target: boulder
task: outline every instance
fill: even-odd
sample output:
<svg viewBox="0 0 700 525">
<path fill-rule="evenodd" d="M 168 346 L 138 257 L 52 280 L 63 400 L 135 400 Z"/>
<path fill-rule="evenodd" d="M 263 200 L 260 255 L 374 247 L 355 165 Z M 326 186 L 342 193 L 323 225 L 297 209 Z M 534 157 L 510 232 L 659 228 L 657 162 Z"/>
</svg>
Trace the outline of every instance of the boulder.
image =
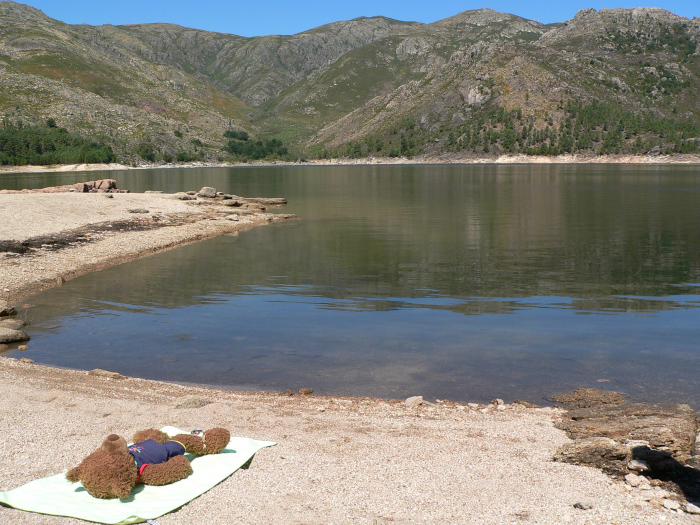
<svg viewBox="0 0 700 525">
<path fill-rule="evenodd" d="M 0 301 L 0 317 L 11 316 L 16 314 L 16 309 L 12 306 L 7 303 Z"/>
<path fill-rule="evenodd" d="M 0 327 L 0 344 L 20 342 L 29 340 L 30 338 L 24 331 L 20 330 L 3 327 Z"/>
<path fill-rule="evenodd" d="M 208 198 L 215 198 L 217 195 L 216 189 L 212 187 L 202 187 L 200 191 L 199 191 L 197 195 L 201 197 Z"/>
<path fill-rule="evenodd" d="M 422 396 L 414 396 L 407 398 L 405 401 L 405 405 L 409 407 L 414 407 L 422 405 L 424 402 L 424 400 Z"/>
</svg>

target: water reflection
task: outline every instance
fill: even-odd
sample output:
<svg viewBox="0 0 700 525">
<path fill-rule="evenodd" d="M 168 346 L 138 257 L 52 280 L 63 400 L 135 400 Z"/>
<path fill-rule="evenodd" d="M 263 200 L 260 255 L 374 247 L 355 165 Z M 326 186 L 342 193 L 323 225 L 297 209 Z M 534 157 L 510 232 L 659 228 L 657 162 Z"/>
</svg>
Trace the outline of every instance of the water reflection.
<svg viewBox="0 0 700 525">
<path fill-rule="evenodd" d="M 693 169 L 676 167 L 572 166 L 412 166 L 402 167 L 266 168 L 105 172 L 87 178 L 114 177 L 122 189 L 180 191 L 208 185 L 243 196 L 284 196 L 291 202 L 285 210 L 300 215 L 302 221 L 259 228 L 241 234 L 204 241 L 77 279 L 34 298 L 38 307 L 29 358 L 65 366 L 110 368 L 125 374 L 242 388 L 279 389 L 313 386 L 318 392 L 393 397 L 415 394 L 465 400 L 499 397 L 542 399 L 564 389 L 603 384 L 647 400 L 679 399 L 700 408 L 700 395 L 693 372 L 699 368 L 700 238 L 696 217 L 700 204 L 700 184 Z"/>
</svg>

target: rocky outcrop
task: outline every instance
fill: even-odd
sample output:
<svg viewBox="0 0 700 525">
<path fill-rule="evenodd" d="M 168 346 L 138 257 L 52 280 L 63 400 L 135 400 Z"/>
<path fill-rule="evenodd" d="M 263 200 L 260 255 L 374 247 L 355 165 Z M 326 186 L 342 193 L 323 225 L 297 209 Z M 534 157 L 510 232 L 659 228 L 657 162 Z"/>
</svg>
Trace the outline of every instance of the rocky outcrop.
<svg viewBox="0 0 700 525">
<path fill-rule="evenodd" d="M 681 467 L 696 460 L 696 437 L 698 433 L 698 421 L 696 413 L 690 406 L 683 404 L 669 404 L 625 403 L 620 393 L 591 389 L 557 397 L 560 400 L 567 399 L 573 407 L 557 425 L 574 441 L 562 447 L 555 456 L 554 460 L 598 467 L 608 472 L 623 475 L 633 471 L 667 472 Z M 618 403 L 609 403 L 612 399 Z"/>
</svg>

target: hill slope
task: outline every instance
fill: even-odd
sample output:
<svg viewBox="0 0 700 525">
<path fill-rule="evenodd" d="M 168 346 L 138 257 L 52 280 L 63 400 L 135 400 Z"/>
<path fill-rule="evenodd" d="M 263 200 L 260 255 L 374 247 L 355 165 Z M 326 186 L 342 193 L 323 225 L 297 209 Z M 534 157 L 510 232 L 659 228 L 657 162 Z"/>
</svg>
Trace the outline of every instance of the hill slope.
<svg viewBox="0 0 700 525">
<path fill-rule="evenodd" d="M 613 123 L 601 120 L 582 127 L 591 103 L 604 103 L 606 119 L 615 114 L 615 130 L 624 136 L 615 147 L 628 148 L 638 138 L 638 152 L 659 147 L 663 151 L 692 146 L 700 119 L 700 18 L 689 20 L 655 8 L 580 11 L 573 20 L 548 26 L 488 9 L 467 11 L 432 24 L 410 23 L 379 17 L 337 22 L 295 35 L 246 38 L 164 24 L 117 26 L 72 26 L 52 19 L 31 7 L 3 0 L 0 4 L 0 113 L 4 121 L 41 124 L 51 117 L 71 131 L 109 142 L 120 157 L 134 160 L 146 150 L 156 159 L 184 153 L 210 159 L 225 156 L 223 131 L 284 140 L 297 153 L 369 155 L 433 153 L 462 150 L 481 154 L 513 151 L 556 152 L 555 147 L 601 151 Z M 663 130 L 651 128 L 644 118 L 666 123 Z M 562 138 L 568 133 L 572 147 Z"/>
</svg>

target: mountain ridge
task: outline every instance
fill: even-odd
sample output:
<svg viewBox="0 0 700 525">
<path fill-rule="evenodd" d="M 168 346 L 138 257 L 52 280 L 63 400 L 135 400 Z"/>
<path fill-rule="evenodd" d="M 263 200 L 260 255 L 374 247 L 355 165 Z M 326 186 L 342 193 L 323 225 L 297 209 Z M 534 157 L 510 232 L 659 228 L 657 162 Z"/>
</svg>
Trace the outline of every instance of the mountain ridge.
<svg viewBox="0 0 700 525">
<path fill-rule="evenodd" d="M 327 24 L 297 34 L 244 37 L 163 23 L 95 26 L 66 24 L 48 17 L 38 9 L 6 0 L 0 3 L 0 115 L 3 121 L 40 124 L 52 117 L 71 131 L 110 143 L 121 158 L 137 160 L 144 148 L 166 159 L 181 152 L 212 160 L 222 157 L 226 130 L 244 131 L 254 138 L 280 138 L 298 154 L 339 155 L 351 150 L 369 155 L 451 152 L 480 121 L 488 122 L 499 109 L 521 113 L 520 120 L 479 126 L 479 142 L 488 133 L 504 133 L 509 126 L 522 137 L 524 126 L 537 130 L 558 126 L 570 116 L 566 104 L 602 102 L 636 115 L 700 124 L 700 18 L 688 19 L 658 8 L 582 10 L 571 20 L 548 25 L 486 8 L 465 11 L 434 23 L 404 22 L 384 17 L 364 17 Z M 643 136 L 649 149 L 666 146 L 663 137 Z M 485 154 L 503 151 L 504 139 L 500 136 Z M 592 141 L 595 147 L 603 147 L 603 134 Z M 377 139 L 387 147 L 376 150 Z M 694 139 L 686 134 L 678 141 Z"/>
</svg>

